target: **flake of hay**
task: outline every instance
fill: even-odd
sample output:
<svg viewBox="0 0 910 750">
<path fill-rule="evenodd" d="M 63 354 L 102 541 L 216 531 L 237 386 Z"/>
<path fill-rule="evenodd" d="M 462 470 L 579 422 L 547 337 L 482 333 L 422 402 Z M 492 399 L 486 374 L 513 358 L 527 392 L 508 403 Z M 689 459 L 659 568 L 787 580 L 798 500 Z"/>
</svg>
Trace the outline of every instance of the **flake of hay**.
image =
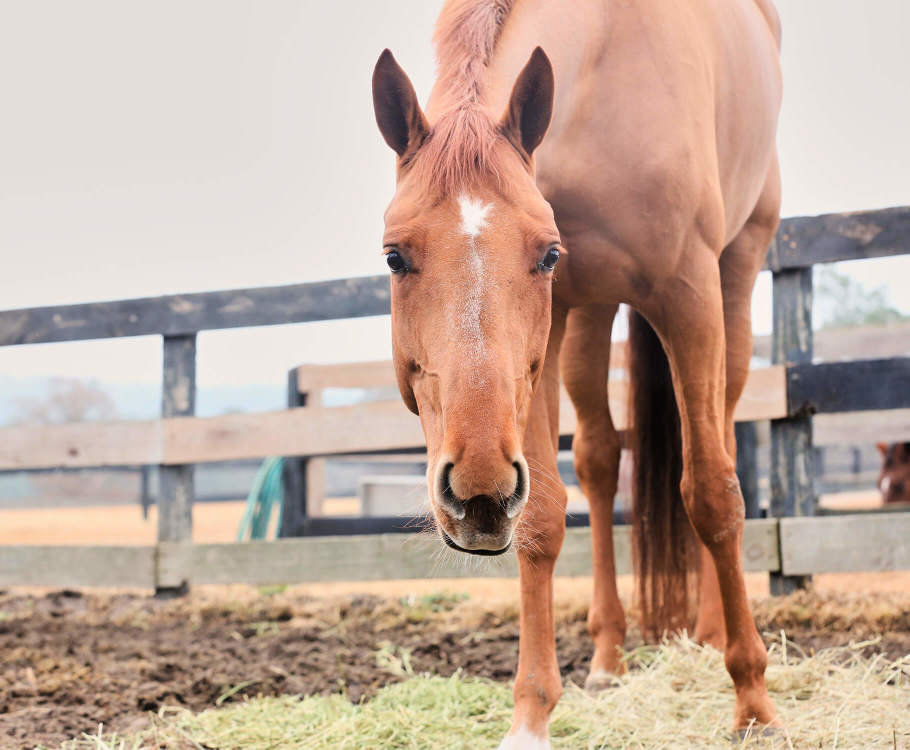
<svg viewBox="0 0 910 750">
<path fill-rule="evenodd" d="M 62 746 L 64 750 L 178 750 L 205 748 L 221 750 L 398 750 L 475 750 L 494 747 L 510 725 L 511 689 L 505 684 L 456 676 L 449 678 L 418 676 L 380 690 L 374 699 L 354 706 L 341 696 L 258 698 L 196 714 L 181 710 L 162 714 L 154 729 L 132 738 L 85 736 Z M 719 652 L 684 638 L 658 646 L 639 648 L 627 655 L 631 670 L 616 687 L 594 697 L 569 684 L 554 713 L 551 728 L 554 750 L 692 748 L 729 750 L 733 692 Z M 810 656 L 802 654 L 784 639 L 771 649 L 767 682 L 788 733 L 777 740 L 746 740 L 742 748 L 824 748 L 833 750 L 910 748 L 910 654 L 896 661 L 862 657 L 856 647 L 833 648 Z"/>
</svg>

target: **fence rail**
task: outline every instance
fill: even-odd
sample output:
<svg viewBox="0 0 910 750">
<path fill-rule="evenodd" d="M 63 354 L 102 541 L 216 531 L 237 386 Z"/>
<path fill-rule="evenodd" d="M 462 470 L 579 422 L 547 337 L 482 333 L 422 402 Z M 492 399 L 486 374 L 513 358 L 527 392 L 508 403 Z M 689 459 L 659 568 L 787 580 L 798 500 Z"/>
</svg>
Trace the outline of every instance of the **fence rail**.
<svg viewBox="0 0 910 750">
<path fill-rule="evenodd" d="M 516 576 L 516 558 L 508 555 L 478 567 L 443 560 L 434 567 L 428 565 L 428 556 L 438 548 L 428 540 L 391 534 L 349 537 L 312 537 L 264 542 L 205 544 L 163 542 L 153 546 L 0 546 L 0 585 L 110 586 L 154 589 L 175 588 L 185 584 L 245 583 L 254 585 L 361 580 Z M 910 568 L 910 547 L 904 543 L 910 534 L 910 513 L 844 516 L 805 519 L 758 519 L 746 521 L 743 554 L 745 571 L 794 576 L 811 573 L 877 571 Z M 555 572 L 566 577 L 592 574 L 591 536 L 589 528 L 569 528 Z M 617 574 L 632 573 L 631 546 L 628 526 L 613 529 Z"/>
<path fill-rule="evenodd" d="M 59 582 L 68 575 L 82 583 L 124 584 L 128 580 L 165 588 L 222 576 L 243 581 L 249 566 L 288 581 L 318 573 L 325 550 L 335 550 L 329 569 L 336 570 L 340 559 L 363 554 L 366 562 L 342 569 L 346 576 L 359 577 L 392 573 L 379 559 L 402 542 L 381 536 L 339 541 L 311 539 L 282 542 L 282 546 L 192 545 L 193 464 L 270 455 L 298 456 L 297 469 L 310 457 L 415 448 L 424 445 L 418 421 L 399 404 L 387 403 L 325 409 L 308 402 L 296 372 L 288 385 L 291 410 L 195 419 L 196 333 L 207 330 L 298 323 L 388 314 L 390 301 L 387 277 L 377 276 L 266 288 L 234 290 L 0 312 L 0 346 L 157 334 L 164 338 L 162 419 L 136 422 L 0 429 L 0 470 L 155 464 L 161 466 L 159 545 L 150 548 L 0 547 L 0 583 Z M 910 357 L 813 365 L 811 313 L 813 264 L 910 253 L 910 206 L 884 210 L 784 219 L 764 267 L 773 272 L 774 324 L 771 367 L 752 372 L 736 417 L 741 420 L 772 420 L 772 516 L 777 549 L 785 552 L 796 544 L 787 534 L 798 532 L 818 540 L 836 519 L 790 519 L 814 515 L 816 502 L 812 478 L 812 413 L 910 407 Z M 797 552 L 783 554 L 783 563 L 765 564 L 778 590 L 787 590 L 829 563 L 820 551 L 804 563 Z M 873 558 L 857 544 L 849 565 L 908 566 L 903 552 Z M 891 514 L 883 521 L 874 518 L 861 528 L 888 541 L 897 527 L 906 531 L 907 517 Z M 620 427 L 625 423 L 625 383 L 620 379 L 610 386 L 611 407 Z M 306 472 L 292 471 L 288 478 L 290 495 L 306 498 Z M 574 433 L 574 412 L 563 408 L 560 434 Z M 357 387 L 358 376 L 322 386 Z M 387 373 L 387 364 L 375 364 L 370 374 Z M 572 529 L 582 547 L 587 531 Z M 337 554 L 340 544 L 348 545 L 345 555 Z M 298 563 L 281 563 L 284 554 Z M 416 572 L 426 569 L 423 556 Z"/>
</svg>

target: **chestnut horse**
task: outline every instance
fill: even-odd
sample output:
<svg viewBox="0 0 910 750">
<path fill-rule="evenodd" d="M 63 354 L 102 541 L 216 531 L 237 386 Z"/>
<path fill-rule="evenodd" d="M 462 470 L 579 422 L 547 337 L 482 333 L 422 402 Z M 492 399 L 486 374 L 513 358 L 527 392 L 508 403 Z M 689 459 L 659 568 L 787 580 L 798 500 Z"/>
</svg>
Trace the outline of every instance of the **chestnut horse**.
<svg viewBox="0 0 910 750">
<path fill-rule="evenodd" d="M 880 490 L 883 504 L 910 504 L 910 442 L 894 443 L 895 444 L 877 443 L 876 445 L 882 457 L 882 468 L 878 479 L 877 486 Z"/>
<path fill-rule="evenodd" d="M 556 468 L 560 371 L 578 414 L 574 446 L 577 475 L 591 506 L 594 588 L 588 623 L 595 647 L 588 687 L 598 688 L 621 669 L 626 620 L 616 590 L 611 523 L 620 449 L 606 397 L 612 323 L 620 302 L 635 308 L 631 339 L 635 395 L 638 506 L 646 515 L 638 525 L 640 564 L 651 581 L 647 601 L 651 625 L 678 607 L 678 590 L 685 589 L 686 537 L 674 516 L 697 531 L 702 572 L 695 634 L 722 649 L 736 692 L 734 728 L 779 724 L 763 680 L 767 655 L 748 608 L 742 569 L 743 501 L 734 468 L 733 409 L 745 385 L 751 353 L 750 302 L 753 284 L 778 223 L 780 192 L 774 139 L 781 95 L 778 18 L 770 0 L 578 0 L 563 4 L 536 0 L 447 0 L 435 31 L 439 75 L 424 112 L 412 85 L 387 49 L 373 71 L 373 100 L 380 132 L 397 155 L 397 189 L 385 216 L 384 252 L 391 276 L 393 357 L 402 399 L 420 418 L 427 442 L 431 508 L 443 541 L 455 550 L 484 555 L 501 554 L 514 542 L 520 571 L 521 629 L 513 724 L 501 748 L 548 748 L 548 718 L 562 691 L 554 641 L 552 575 L 564 536 L 566 495 Z"/>
</svg>

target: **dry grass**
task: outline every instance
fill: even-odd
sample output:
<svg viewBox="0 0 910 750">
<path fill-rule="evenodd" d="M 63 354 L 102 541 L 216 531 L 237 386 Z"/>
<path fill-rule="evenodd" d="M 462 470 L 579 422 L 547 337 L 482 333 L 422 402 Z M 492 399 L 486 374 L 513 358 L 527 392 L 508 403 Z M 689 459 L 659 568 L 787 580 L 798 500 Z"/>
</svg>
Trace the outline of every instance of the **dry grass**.
<svg viewBox="0 0 910 750">
<path fill-rule="evenodd" d="M 368 702 L 353 706 L 343 696 L 259 698 L 197 714 L 171 709 L 155 717 L 147 731 L 128 737 L 107 736 L 101 733 L 65 743 L 60 750 L 241 750 L 310 750 L 463 749 L 493 748 L 508 728 L 511 710 L 511 691 L 507 685 L 458 676 L 445 678 L 423 675 L 389 686 Z M 614 688 L 594 697 L 570 684 L 555 711 L 551 727 L 554 749 L 685 748 L 731 748 L 729 727 L 734 695 L 720 653 L 684 638 L 661 646 L 640 648 L 626 655 L 631 669 Z M 860 655 L 861 644 L 807 655 L 798 652 L 783 638 L 771 650 L 767 680 L 788 731 L 774 740 L 749 739 L 733 747 L 825 748 L 832 750 L 910 748 L 910 654 L 892 663 L 879 656 L 868 660 Z M 409 674 L 408 654 L 383 652 L 376 657 L 383 668 Z"/>
</svg>

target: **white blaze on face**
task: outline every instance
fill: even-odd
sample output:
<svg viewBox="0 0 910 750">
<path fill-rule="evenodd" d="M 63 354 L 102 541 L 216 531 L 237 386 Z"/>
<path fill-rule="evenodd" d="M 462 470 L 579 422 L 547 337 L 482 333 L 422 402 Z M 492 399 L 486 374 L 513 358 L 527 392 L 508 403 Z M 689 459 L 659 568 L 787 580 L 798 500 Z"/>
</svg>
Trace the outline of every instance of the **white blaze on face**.
<svg viewBox="0 0 910 750">
<path fill-rule="evenodd" d="M 890 488 L 891 481 L 890 477 L 886 476 L 881 479 L 880 485 L 880 489 L 883 494 L 887 494 Z"/>
<path fill-rule="evenodd" d="M 478 200 L 465 195 L 461 195 L 458 200 L 461 211 L 462 224 L 461 225 L 461 231 L 474 239 L 479 235 L 486 224 L 486 217 L 493 205 L 489 204 L 483 204 Z"/>
<path fill-rule="evenodd" d="M 484 204 L 479 200 L 463 194 L 457 199 L 461 212 L 461 232 L 468 237 L 468 272 L 465 280 L 466 286 L 459 324 L 465 337 L 469 361 L 476 363 L 484 359 L 486 351 L 481 322 L 485 305 L 485 298 L 489 290 L 489 279 L 476 241 L 487 224 L 486 217 L 492 208 L 492 204 Z"/>
</svg>

